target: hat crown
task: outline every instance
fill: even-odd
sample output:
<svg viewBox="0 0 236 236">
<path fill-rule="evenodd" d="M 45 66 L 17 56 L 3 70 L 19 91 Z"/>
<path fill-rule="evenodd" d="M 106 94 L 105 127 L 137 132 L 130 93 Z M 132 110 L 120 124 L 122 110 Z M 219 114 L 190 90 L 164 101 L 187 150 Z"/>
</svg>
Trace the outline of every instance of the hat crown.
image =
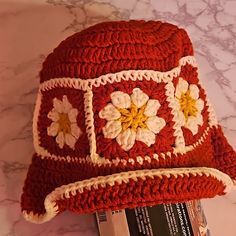
<svg viewBox="0 0 236 236">
<path fill-rule="evenodd" d="M 127 22 L 126 21 L 101 23 L 90 27 L 69 37 L 61 42 L 59 46 L 47 57 L 43 65 L 40 75 L 41 82 L 52 78 L 65 77 L 87 79 L 95 78 L 108 73 L 113 73 L 124 70 L 129 70 L 150 69 L 160 71 L 167 71 L 178 65 L 179 59 L 185 56 L 193 54 L 192 44 L 185 31 L 172 24 L 153 21 L 138 21 L 132 20 Z"/>
</svg>

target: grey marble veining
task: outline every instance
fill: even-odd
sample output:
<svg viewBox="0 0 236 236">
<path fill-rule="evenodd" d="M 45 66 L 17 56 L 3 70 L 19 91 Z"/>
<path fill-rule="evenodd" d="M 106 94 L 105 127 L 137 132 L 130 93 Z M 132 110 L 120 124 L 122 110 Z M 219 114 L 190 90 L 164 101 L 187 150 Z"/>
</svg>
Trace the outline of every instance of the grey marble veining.
<svg viewBox="0 0 236 236">
<path fill-rule="evenodd" d="M 203 83 L 213 104 L 220 122 L 229 141 L 236 149 L 236 82 L 235 78 L 236 70 L 236 1 L 218 0 L 116 0 L 112 1 L 106 0 L 46 0 L 21 0 L 9 1 L 0 0 L 0 132 L 0 236 L 38 236 L 43 235 L 52 236 L 57 235 L 70 236 L 74 235 L 93 236 L 98 235 L 93 215 L 78 216 L 67 212 L 60 215 L 48 223 L 41 225 L 35 225 L 27 222 L 22 218 L 19 205 L 22 186 L 33 151 L 32 136 L 32 117 L 39 80 L 39 71 L 46 56 L 66 37 L 88 26 L 105 20 L 136 19 L 153 19 L 171 22 L 185 28 L 191 37 L 200 69 L 200 76 Z M 203 201 L 205 211 L 213 236 L 236 236 L 236 225 L 236 191 L 225 196 Z"/>
</svg>

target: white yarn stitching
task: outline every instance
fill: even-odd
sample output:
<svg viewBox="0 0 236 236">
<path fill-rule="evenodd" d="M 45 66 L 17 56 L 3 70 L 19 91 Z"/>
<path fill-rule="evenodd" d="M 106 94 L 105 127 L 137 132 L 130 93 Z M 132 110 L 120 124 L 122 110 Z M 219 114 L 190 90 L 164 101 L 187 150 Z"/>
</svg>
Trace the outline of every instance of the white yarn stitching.
<svg viewBox="0 0 236 236">
<path fill-rule="evenodd" d="M 187 56 L 179 59 L 179 65 L 171 70 L 166 72 L 163 72 L 151 70 L 131 70 L 123 71 L 115 73 L 110 73 L 101 76 L 97 78 L 84 80 L 79 78 L 54 78 L 46 81 L 40 84 L 40 90 L 43 91 L 52 89 L 56 87 L 65 87 L 70 88 L 79 89 L 84 91 L 91 90 L 93 86 L 98 87 L 101 85 L 105 85 L 109 83 L 119 82 L 123 80 L 126 81 L 130 80 L 134 81 L 139 80 L 152 80 L 158 83 L 163 82 L 169 82 L 179 75 L 181 70 L 181 66 L 183 66 L 187 63 L 195 67 L 196 65 L 196 59 L 192 56 Z"/>
<path fill-rule="evenodd" d="M 35 223 L 43 223 L 51 219 L 58 214 L 58 207 L 56 201 L 60 199 L 70 198 L 72 194 L 74 197 L 78 192 L 83 193 L 84 189 L 91 191 L 91 188 L 98 189 L 99 187 L 106 188 L 106 185 L 114 186 L 115 183 L 121 184 L 124 183 L 129 183 L 130 180 L 138 181 L 138 177 L 145 181 L 147 177 L 153 178 L 156 177 L 162 178 L 164 176 L 170 178 L 172 174 L 175 178 L 193 175 L 194 176 L 202 176 L 204 175 L 208 177 L 210 176 L 215 177 L 218 181 L 222 182 L 225 187 L 224 192 L 226 193 L 230 191 L 233 186 L 233 182 L 228 175 L 218 170 L 212 168 L 202 167 L 194 167 L 192 168 L 186 168 L 164 169 L 140 170 L 125 172 L 114 174 L 107 176 L 100 176 L 93 178 L 73 183 L 67 185 L 63 185 L 57 188 L 46 196 L 44 203 L 46 213 L 41 215 L 32 213 L 34 212 L 27 213 L 27 211 L 23 211 L 23 216 L 28 220 Z"/>
<path fill-rule="evenodd" d="M 209 117 L 209 122 L 210 126 L 217 126 L 218 124 L 218 120 L 215 112 L 208 98 L 206 98 L 206 102 L 208 107 Z"/>
<path fill-rule="evenodd" d="M 87 136 L 89 140 L 90 150 L 90 154 L 92 161 L 92 162 L 96 162 L 98 160 L 96 152 L 96 138 L 95 134 L 94 121 L 93 104 L 93 92 L 90 90 L 89 90 L 85 93 L 84 94 L 84 104 L 85 118 L 86 130 Z"/>
<path fill-rule="evenodd" d="M 37 96 L 35 108 L 33 118 L 33 126 L 32 124 L 33 132 L 33 140 L 35 151 L 36 153 L 40 153 L 40 155 L 45 156 L 51 156 L 51 154 L 46 150 L 42 147 L 39 139 L 40 133 L 39 135 L 38 124 L 39 113 L 40 109 L 42 100 L 42 95 L 40 91 L 39 91 Z M 67 160 L 64 157 L 61 159 Z"/>
<path fill-rule="evenodd" d="M 171 108 L 171 112 L 173 115 L 174 127 L 173 125 L 174 131 L 174 136 L 176 137 L 175 144 L 176 145 L 175 152 L 184 153 L 186 153 L 184 136 L 182 131 L 181 126 L 179 123 L 179 119 L 178 114 L 179 111 L 177 102 L 175 98 L 175 90 L 174 86 L 172 82 L 170 82 L 166 84 L 165 89 L 166 87 L 166 92 L 167 100 L 169 104 L 167 105 Z"/>
<path fill-rule="evenodd" d="M 203 88 L 205 96 L 206 96 L 206 105 L 208 108 L 209 116 L 209 120 L 208 122 L 210 126 L 211 127 L 215 126 L 216 128 L 218 125 L 218 121 L 217 116 L 209 99 L 208 96 L 207 97 L 205 90 L 206 92 L 204 85 L 203 86 L 202 81 L 199 80 L 199 83 L 202 88 Z M 197 71 L 198 73 L 199 69 L 197 66 Z"/>
</svg>

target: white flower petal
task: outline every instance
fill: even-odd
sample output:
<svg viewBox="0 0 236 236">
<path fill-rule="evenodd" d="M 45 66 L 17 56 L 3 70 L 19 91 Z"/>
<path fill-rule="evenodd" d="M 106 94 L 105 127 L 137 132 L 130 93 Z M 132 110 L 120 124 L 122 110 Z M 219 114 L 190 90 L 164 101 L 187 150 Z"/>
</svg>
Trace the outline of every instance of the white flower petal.
<svg viewBox="0 0 236 236">
<path fill-rule="evenodd" d="M 162 118 L 156 117 L 158 116 L 152 116 L 154 117 L 150 117 L 146 120 L 146 124 L 149 130 L 150 130 L 154 133 L 156 134 L 160 132 L 160 131 L 166 124 L 165 120 Z"/>
<path fill-rule="evenodd" d="M 57 135 L 56 140 L 56 141 L 60 148 L 64 148 L 63 147 L 65 143 L 65 139 L 64 134 L 62 131 Z"/>
<path fill-rule="evenodd" d="M 199 90 L 198 86 L 194 84 L 190 84 L 189 87 L 190 95 L 193 99 L 197 100 L 199 97 Z"/>
<path fill-rule="evenodd" d="M 196 135 L 198 131 L 198 123 L 196 121 L 196 117 L 190 116 L 190 118 L 189 116 L 185 125 L 185 127 L 189 129 L 192 133 L 194 135 Z"/>
<path fill-rule="evenodd" d="M 204 101 L 202 99 L 198 99 L 196 102 L 196 107 L 199 113 L 201 113 L 202 109 L 203 111 L 204 105 Z"/>
<path fill-rule="evenodd" d="M 152 131 L 148 130 L 149 129 L 138 128 L 136 136 L 136 140 L 141 141 L 146 144 L 146 145 L 150 147 L 151 145 L 155 143 L 155 135 Z"/>
<path fill-rule="evenodd" d="M 135 88 L 134 90 L 133 88 L 133 93 L 131 95 L 131 99 L 134 104 L 139 108 L 143 106 L 147 102 L 149 98 L 147 94 L 144 93 L 141 89 L 137 88 Z"/>
<path fill-rule="evenodd" d="M 59 120 L 59 114 L 55 109 L 54 107 L 48 114 L 47 117 L 53 121 L 54 121 L 54 122 Z"/>
<path fill-rule="evenodd" d="M 78 114 L 78 110 L 74 108 L 70 110 L 68 114 L 68 117 L 70 121 L 71 122 L 75 123 L 77 120 L 76 119 Z"/>
<path fill-rule="evenodd" d="M 112 93 L 111 94 L 111 98 L 113 105 L 117 107 L 118 108 L 129 108 L 131 104 L 130 97 L 129 95 L 121 91 L 116 91 Z"/>
<path fill-rule="evenodd" d="M 144 113 L 144 115 L 148 116 L 151 117 L 149 116 L 154 116 L 156 115 L 159 108 L 160 108 L 160 104 L 158 100 L 154 99 L 149 99 L 146 106 Z"/>
<path fill-rule="evenodd" d="M 77 125 L 76 123 L 72 124 L 71 125 L 71 134 L 77 139 L 82 135 L 82 131 L 81 130 Z"/>
<path fill-rule="evenodd" d="M 135 143 L 135 139 L 136 135 L 135 131 L 134 131 L 131 129 L 126 129 L 126 130 L 122 132 L 117 136 L 116 140 L 123 150 L 128 151 L 132 148 Z"/>
<path fill-rule="evenodd" d="M 103 133 L 105 138 L 111 138 L 111 139 L 115 138 L 119 135 L 122 130 L 121 122 L 119 121 L 108 121 L 104 127 L 103 128 Z"/>
<path fill-rule="evenodd" d="M 68 133 L 66 134 L 65 135 L 65 142 L 70 148 L 74 149 L 75 148 L 75 144 L 77 140 L 76 139 L 75 137 Z"/>
<path fill-rule="evenodd" d="M 175 95 L 177 98 L 180 98 L 182 94 L 182 93 L 186 93 L 188 89 L 188 85 L 189 86 L 187 81 L 180 77 L 179 80 L 178 85 L 177 83 Z"/>
<path fill-rule="evenodd" d="M 180 126 L 184 126 L 185 124 L 185 117 L 183 112 L 182 111 L 178 111 L 177 116 L 177 120 L 175 122 L 179 124 Z"/>
<path fill-rule="evenodd" d="M 110 120 L 114 120 L 119 119 L 121 115 L 119 111 L 115 108 L 113 104 L 110 103 L 106 105 L 99 113 L 99 117 L 103 119 Z"/>
<path fill-rule="evenodd" d="M 197 124 L 201 126 L 203 125 L 203 117 L 199 112 L 196 117 L 195 116 L 196 122 Z"/>
<path fill-rule="evenodd" d="M 64 113 L 68 113 L 72 108 L 72 106 L 70 102 L 69 102 L 67 97 L 68 96 L 64 95 L 62 101 L 63 111 Z"/>
<path fill-rule="evenodd" d="M 62 101 L 58 100 L 60 99 L 54 98 L 53 101 L 53 105 L 55 109 L 58 113 L 62 113 L 63 111 L 63 106 Z"/>
<path fill-rule="evenodd" d="M 59 128 L 59 124 L 56 122 L 52 122 L 51 124 L 47 129 L 47 134 L 50 136 L 56 136 L 58 133 Z"/>
</svg>

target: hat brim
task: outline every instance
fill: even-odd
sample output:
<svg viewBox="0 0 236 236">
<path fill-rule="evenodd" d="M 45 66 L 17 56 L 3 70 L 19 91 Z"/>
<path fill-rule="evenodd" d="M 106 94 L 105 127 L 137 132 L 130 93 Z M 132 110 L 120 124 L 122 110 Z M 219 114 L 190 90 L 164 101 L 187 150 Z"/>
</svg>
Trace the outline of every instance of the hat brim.
<svg viewBox="0 0 236 236">
<path fill-rule="evenodd" d="M 133 208 L 143 206 L 148 206 L 165 203 L 185 202 L 191 199 L 210 198 L 218 195 L 222 195 L 229 191 L 233 187 L 233 182 L 229 176 L 222 172 L 213 168 L 197 167 L 191 168 L 150 169 L 124 172 L 89 179 L 72 183 L 58 187 L 48 194 L 44 200 L 45 214 L 37 214 L 23 210 L 23 216 L 29 221 L 36 223 L 43 223 L 51 219 L 61 212 L 68 210 L 78 213 L 93 213 L 100 210 L 112 209 L 112 210 L 128 208 Z"/>
</svg>

